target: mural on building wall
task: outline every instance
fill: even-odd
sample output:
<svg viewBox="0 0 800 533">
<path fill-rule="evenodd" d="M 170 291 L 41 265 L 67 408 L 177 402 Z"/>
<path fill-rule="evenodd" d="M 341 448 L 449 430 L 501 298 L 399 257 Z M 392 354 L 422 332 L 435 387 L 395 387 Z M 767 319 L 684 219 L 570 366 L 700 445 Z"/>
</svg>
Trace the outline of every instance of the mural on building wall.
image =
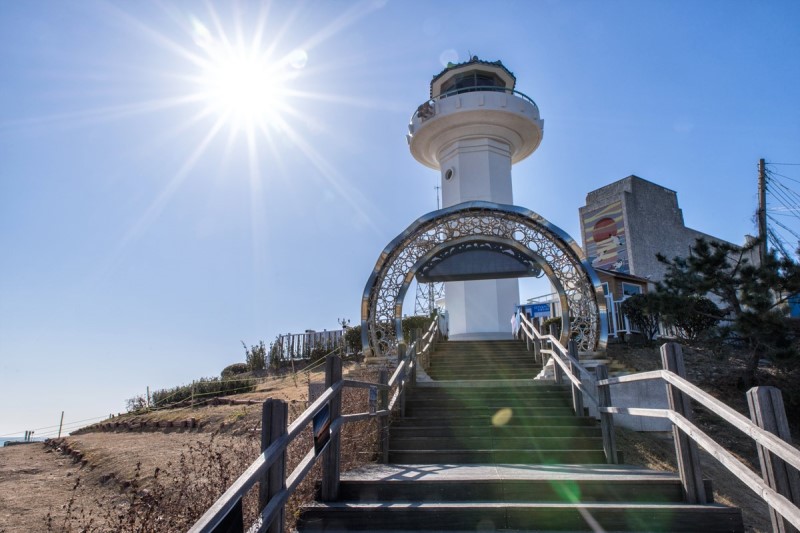
<svg viewBox="0 0 800 533">
<path fill-rule="evenodd" d="M 602 208 L 584 212 L 583 216 L 584 240 L 587 255 L 593 267 L 625 273 L 630 273 L 625 227 L 624 226 L 621 201 L 616 201 Z"/>
</svg>

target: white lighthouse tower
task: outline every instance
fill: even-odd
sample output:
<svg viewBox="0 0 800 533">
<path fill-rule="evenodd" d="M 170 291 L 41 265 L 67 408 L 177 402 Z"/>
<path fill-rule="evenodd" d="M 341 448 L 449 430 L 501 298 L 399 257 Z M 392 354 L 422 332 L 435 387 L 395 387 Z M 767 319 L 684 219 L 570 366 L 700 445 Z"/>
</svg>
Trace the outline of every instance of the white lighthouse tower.
<svg viewBox="0 0 800 533">
<path fill-rule="evenodd" d="M 542 141 L 543 125 L 537 105 L 529 98 L 515 89 L 516 78 L 500 61 L 492 62 L 484 61 L 475 56 L 465 63 L 449 65 L 430 82 L 430 100 L 420 106 L 413 116 L 409 128 L 408 140 L 411 152 L 415 159 L 424 165 L 441 172 L 443 208 L 471 201 L 483 201 L 513 205 L 511 166 L 534 152 Z M 519 286 L 517 278 L 504 278 L 499 271 L 496 279 L 486 279 L 486 268 L 479 277 L 469 281 L 448 281 L 445 285 L 445 300 L 450 319 L 449 328 L 451 339 L 502 338 L 510 336 L 510 319 L 519 301 Z"/>
</svg>

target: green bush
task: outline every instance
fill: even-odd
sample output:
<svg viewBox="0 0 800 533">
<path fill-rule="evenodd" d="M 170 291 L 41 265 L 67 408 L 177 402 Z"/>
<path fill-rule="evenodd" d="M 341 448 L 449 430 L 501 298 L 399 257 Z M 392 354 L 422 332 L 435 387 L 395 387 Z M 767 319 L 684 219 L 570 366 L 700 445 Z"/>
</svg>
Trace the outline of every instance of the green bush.
<svg viewBox="0 0 800 533">
<path fill-rule="evenodd" d="M 549 334 L 551 325 L 555 325 L 555 337 L 560 337 L 560 334 L 562 325 L 562 321 L 561 317 L 552 317 L 543 321 L 542 325 L 542 329 L 541 333 L 546 335 Z"/>
<path fill-rule="evenodd" d="M 653 293 L 634 295 L 623 301 L 621 305 L 621 310 L 623 314 L 627 316 L 632 325 L 648 340 L 652 341 L 658 333 L 663 304 L 662 299 Z"/>
<path fill-rule="evenodd" d="M 223 380 L 232 378 L 235 376 L 246 373 L 249 371 L 248 365 L 245 363 L 234 363 L 224 368 L 221 373 L 221 377 Z"/>
<path fill-rule="evenodd" d="M 432 319 L 430 316 L 412 316 L 410 317 L 406 317 L 402 319 L 402 328 L 405 341 L 410 343 L 412 338 L 412 331 L 419 329 L 422 329 L 423 335 L 430 326 Z"/>
<path fill-rule="evenodd" d="M 152 404 L 156 407 L 162 407 L 191 399 L 194 391 L 194 399 L 199 402 L 210 398 L 252 392 L 256 388 L 257 380 L 250 378 L 243 378 L 223 380 L 214 376 L 213 378 L 203 378 L 189 385 L 184 385 L 172 388 L 155 391 L 152 395 Z"/>
<path fill-rule="evenodd" d="M 246 344 L 242 341 L 242 344 L 245 349 L 246 355 L 246 363 L 249 371 L 265 370 L 267 366 L 267 349 L 263 340 L 262 339 L 259 343 L 248 348 Z"/>
<path fill-rule="evenodd" d="M 701 296 L 679 297 L 665 294 L 661 295 L 663 306 L 662 306 L 664 321 L 677 328 L 677 333 L 683 340 L 696 341 L 704 337 L 717 326 L 722 318 L 722 313 L 714 302 L 707 298 Z"/>
<path fill-rule="evenodd" d="M 345 336 L 346 352 L 348 353 L 352 352 L 357 353 L 362 350 L 361 331 L 361 325 L 356 325 L 358 326 L 351 327 L 346 330 Z"/>
</svg>

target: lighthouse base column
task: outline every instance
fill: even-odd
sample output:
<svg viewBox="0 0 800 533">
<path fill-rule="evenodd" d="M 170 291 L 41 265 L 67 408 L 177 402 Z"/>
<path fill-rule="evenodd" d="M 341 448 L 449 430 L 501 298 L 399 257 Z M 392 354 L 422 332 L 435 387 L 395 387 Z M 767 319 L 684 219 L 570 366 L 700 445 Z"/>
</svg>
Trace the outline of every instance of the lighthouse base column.
<svg viewBox="0 0 800 533">
<path fill-rule="evenodd" d="M 449 318 L 449 340 L 506 339 L 512 339 L 511 318 L 519 301 L 519 285 L 517 279 L 500 279 L 498 280 L 483 280 L 445 283 L 445 300 Z"/>
</svg>

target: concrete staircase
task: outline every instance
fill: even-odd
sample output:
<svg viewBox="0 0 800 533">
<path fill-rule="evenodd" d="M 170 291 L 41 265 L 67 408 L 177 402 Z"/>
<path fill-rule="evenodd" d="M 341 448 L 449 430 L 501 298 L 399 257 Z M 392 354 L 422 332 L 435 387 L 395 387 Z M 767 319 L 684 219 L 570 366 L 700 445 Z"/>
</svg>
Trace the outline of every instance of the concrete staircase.
<svg viewBox="0 0 800 533">
<path fill-rule="evenodd" d="M 338 501 L 317 503 L 303 508 L 297 524 L 300 532 L 382 531 L 743 531 L 740 510 L 718 505 L 689 505 L 683 502 L 681 483 L 676 475 L 627 466 L 605 464 L 599 429 L 592 418 L 573 416 L 567 387 L 531 379 L 538 371 L 522 343 L 495 342 L 443 343 L 432 358 L 430 375 L 439 381 L 420 383 L 406 397 L 406 416 L 393 419 L 390 432 L 389 465 L 371 465 L 343 474 Z M 708 482 L 706 488 L 710 500 L 711 490 Z"/>
<path fill-rule="evenodd" d="M 535 362 L 530 352 L 526 351 L 525 344 L 518 341 L 508 340 L 506 341 L 489 341 L 447 342 L 439 344 L 435 353 L 431 360 L 428 373 L 434 380 L 500 380 L 532 378 L 541 370 L 541 366 Z"/>
</svg>

